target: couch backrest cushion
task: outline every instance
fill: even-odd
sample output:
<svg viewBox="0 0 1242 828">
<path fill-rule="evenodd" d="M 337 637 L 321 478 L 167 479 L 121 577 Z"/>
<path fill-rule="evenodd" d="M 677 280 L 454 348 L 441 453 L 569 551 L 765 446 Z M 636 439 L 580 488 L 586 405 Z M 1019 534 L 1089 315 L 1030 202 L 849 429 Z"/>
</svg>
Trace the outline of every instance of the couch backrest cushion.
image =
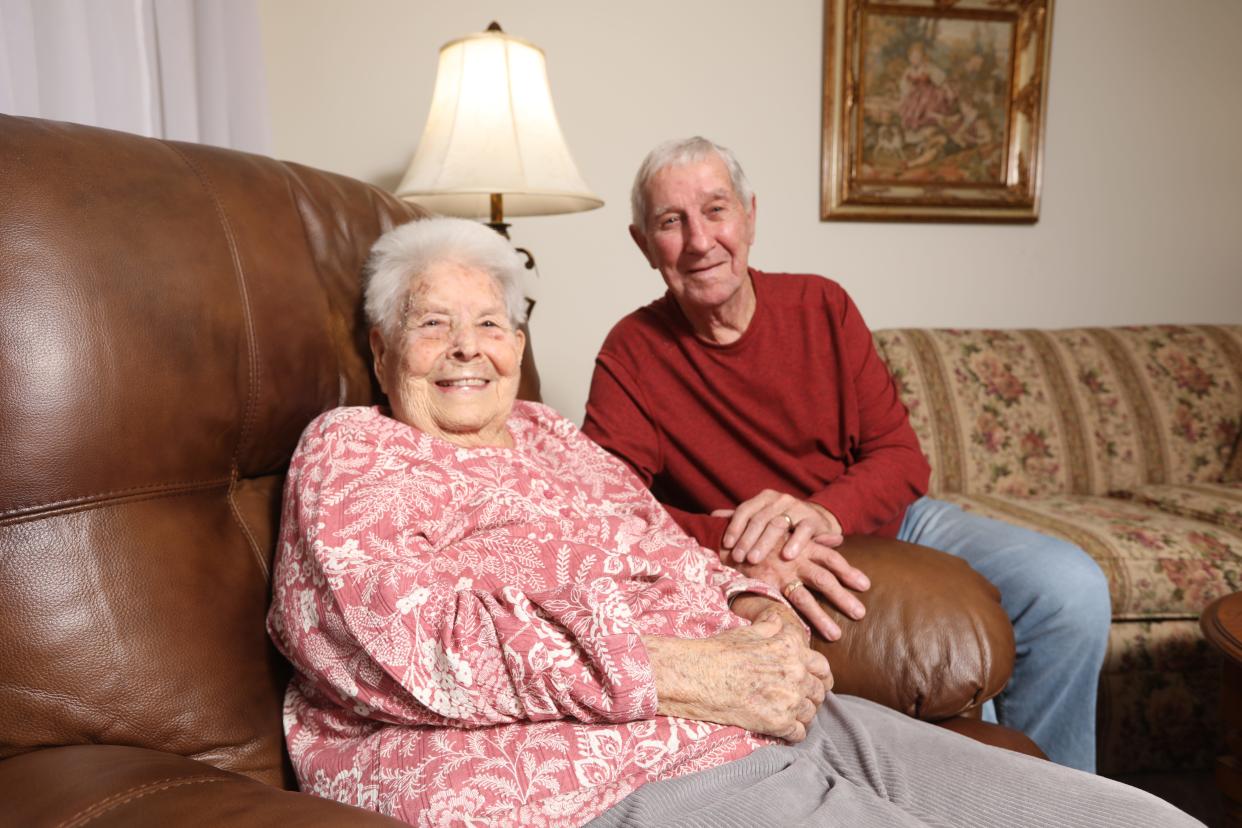
<svg viewBox="0 0 1242 828">
<path fill-rule="evenodd" d="M 47 745 L 99 742 L 159 748 L 278 784 L 282 781 L 280 707 L 287 673 L 263 631 L 283 472 L 303 426 L 324 408 L 373 399 L 365 328 L 360 311 L 360 268 L 373 239 L 417 213 L 361 182 L 237 152 L 155 140 L 75 125 L 0 116 L 0 609 L 0 757 Z"/>
<path fill-rule="evenodd" d="M 1226 468 L 1242 419 L 1242 326 L 1149 326 L 1035 331 L 896 329 L 875 332 L 876 345 L 892 371 L 933 470 L 932 491 L 1036 495 L 1055 493 L 1101 494 L 1147 483 L 1215 482 Z"/>
</svg>

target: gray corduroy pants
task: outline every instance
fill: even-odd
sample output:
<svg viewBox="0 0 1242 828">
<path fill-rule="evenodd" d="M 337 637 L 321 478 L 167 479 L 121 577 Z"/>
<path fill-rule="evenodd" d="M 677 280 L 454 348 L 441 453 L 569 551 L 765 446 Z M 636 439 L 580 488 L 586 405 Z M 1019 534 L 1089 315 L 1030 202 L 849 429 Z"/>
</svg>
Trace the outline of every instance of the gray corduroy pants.
<svg viewBox="0 0 1242 828">
<path fill-rule="evenodd" d="M 1107 779 L 980 743 L 858 698 L 829 694 L 804 743 L 769 747 L 715 769 L 645 785 L 589 824 L 593 828 L 652 828 L 656 826 L 700 826 L 704 828 L 754 828 L 758 826 L 848 826 L 852 828 L 892 828 L 896 826 L 1110 826 L 1175 828 L 1202 824 L 1152 795 Z"/>
</svg>

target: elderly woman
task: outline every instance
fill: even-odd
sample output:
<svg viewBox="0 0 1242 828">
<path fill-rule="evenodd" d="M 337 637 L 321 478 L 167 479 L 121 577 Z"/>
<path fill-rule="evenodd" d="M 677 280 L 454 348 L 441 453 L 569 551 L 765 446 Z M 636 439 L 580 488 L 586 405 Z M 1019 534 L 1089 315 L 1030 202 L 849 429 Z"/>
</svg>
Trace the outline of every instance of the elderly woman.
<svg viewBox="0 0 1242 828">
<path fill-rule="evenodd" d="M 1190 821 L 1158 800 L 1111 782 L 982 745 L 859 700 L 831 696 L 828 663 L 807 645 L 806 629 L 771 587 L 738 574 L 685 535 L 628 469 L 545 406 L 515 401 L 523 345 L 520 261 L 505 241 L 480 224 L 431 218 L 385 234 L 373 251 L 366 299 L 375 369 L 390 406 L 331 410 L 307 426 L 288 473 L 269 629 L 297 671 L 287 691 L 285 723 L 290 752 L 302 789 L 393 815 L 416 825 L 536 825 L 777 824 L 1173 824 Z"/>
</svg>

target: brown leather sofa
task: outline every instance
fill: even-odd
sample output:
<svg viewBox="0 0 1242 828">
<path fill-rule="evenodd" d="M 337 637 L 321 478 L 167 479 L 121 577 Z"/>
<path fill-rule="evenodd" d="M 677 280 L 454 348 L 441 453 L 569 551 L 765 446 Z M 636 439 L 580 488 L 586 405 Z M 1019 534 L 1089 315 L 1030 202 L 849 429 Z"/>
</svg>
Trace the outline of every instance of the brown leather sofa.
<svg viewBox="0 0 1242 828">
<path fill-rule="evenodd" d="M 0 823 L 16 825 L 395 825 L 386 818 L 298 793 L 283 747 L 280 707 L 289 669 L 270 644 L 263 628 L 285 466 L 304 425 L 325 408 L 376 399 L 360 302 L 360 267 L 377 235 L 418 211 L 359 181 L 261 157 L 68 124 L 0 116 L 0 803 Z M 953 558 L 895 543 L 854 538 L 848 552 L 873 578 L 868 620 L 850 626 L 844 642 L 826 646 L 841 691 L 856 692 L 928 720 L 954 717 L 1000 690 L 1012 666 L 1012 636 L 993 589 Z M 1021 736 L 958 717 L 952 727 L 1020 747 Z"/>
</svg>

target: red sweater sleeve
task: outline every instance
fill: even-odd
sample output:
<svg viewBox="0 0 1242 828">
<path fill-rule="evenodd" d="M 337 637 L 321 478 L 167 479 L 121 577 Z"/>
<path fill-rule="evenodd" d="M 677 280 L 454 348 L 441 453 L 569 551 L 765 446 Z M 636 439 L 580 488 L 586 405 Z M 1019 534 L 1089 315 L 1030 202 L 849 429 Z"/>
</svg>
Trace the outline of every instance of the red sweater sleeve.
<svg viewBox="0 0 1242 828">
<path fill-rule="evenodd" d="M 649 409 L 644 403 L 642 389 L 625 367 L 603 352 L 597 357 L 581 431 L 628 466 L 637 476 L 644 487 L 650 488 L 656 476 L 664 469 L 660 433 L 648 413 Z M 676 523 L 702 546 L 712 550 L 720 549 L 728 520 L 708 514 L 694 513 L 663 504 Z"/>
<path fill-rule="evenodd" d="M 834 513 L 846 534 L 869 534 L 891 526 L 896 516 L 901 516 L 908 505 L 926 492 L 930 477 L 930 469 L 888 369 L 876 351 L 871 334 L 854 302 L 842 290 L 838 322 L 845 353 L 845 369 L 852 378 L 856 400 L 858 442 L 850 452 L 854 460 L 842 475 L 808 498 Z"/>
</svg>

